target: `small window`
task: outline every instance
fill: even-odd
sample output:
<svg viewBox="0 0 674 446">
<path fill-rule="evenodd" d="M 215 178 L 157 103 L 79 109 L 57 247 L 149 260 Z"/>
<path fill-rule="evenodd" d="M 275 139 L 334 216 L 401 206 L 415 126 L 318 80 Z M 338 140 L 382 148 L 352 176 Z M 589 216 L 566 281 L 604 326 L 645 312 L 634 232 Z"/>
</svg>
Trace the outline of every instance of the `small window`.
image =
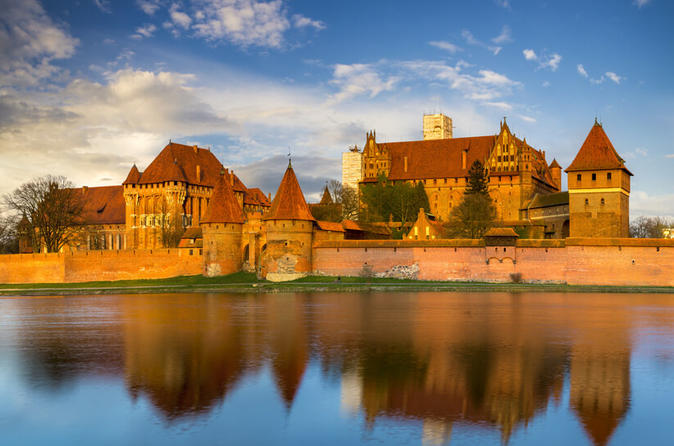
<svg viewBox="0 0 674 446">
<path fill-rule="evenodd" d="M 602 206 L 605 205 L 605 201 L 604 198 L 601 198 L 600 203 Z"/>
<path fill-rule="evenodd" d="M 612 178 L 612 176 L 611 172 L 608 172 L 607 175 L 607 179 L 609 182 Z"/>
<path fill-rule="evenodd" d="M 581 174 L 577 174 L 577 181 L 580 182 L 581 180 Z"/>
<path fill-rule="evenodd" d="M 585 201 L 585 205 L 589 205 L 589 201 L 586 197 Z"/>
<path fill-rule="evenodd" d="M 592 173 L 592 181 L 596 181 L 596 173 Z"/>
</svg>

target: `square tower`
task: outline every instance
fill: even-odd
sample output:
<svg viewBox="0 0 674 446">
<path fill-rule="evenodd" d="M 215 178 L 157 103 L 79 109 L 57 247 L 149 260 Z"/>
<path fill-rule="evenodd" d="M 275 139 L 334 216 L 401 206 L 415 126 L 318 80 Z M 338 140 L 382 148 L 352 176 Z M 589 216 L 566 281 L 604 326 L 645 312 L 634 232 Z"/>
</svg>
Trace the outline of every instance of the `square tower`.
<svg viewBox="0 0 674 446">
<path fill-rule="evenodd" d="M 625 167 L 624 161 L 618 154 L 600 124 L 596 121 L 571 165 L 566 170 L 568 175 L 569 201 L 570 237 L 629 237 L 629 200 L 631 172 Z"/>
<path fill-rule="evenodd" d="M 452 119 L 448 116 L 438 113 L 440 114 L 424 114 L 423 119 L 423 140 L 447 139 L 453 137 L 452 130 Z"/>
</svg>

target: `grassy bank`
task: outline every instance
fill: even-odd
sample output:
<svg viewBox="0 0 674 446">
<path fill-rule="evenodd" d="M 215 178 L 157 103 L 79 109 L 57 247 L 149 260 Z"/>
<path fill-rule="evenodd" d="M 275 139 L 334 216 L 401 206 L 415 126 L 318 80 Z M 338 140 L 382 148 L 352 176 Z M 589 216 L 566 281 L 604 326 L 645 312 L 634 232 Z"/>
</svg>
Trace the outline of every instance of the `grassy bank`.
<svg viewBox="0 0 674 446">
<path fill-rule="evenodd" d="M 403 290 L 410 291 L 489 291 L 512 292 L 608 292 L 631 293 L 665 293 L 674 294 L 674 287 L 628 286 L 600 286 L 530 283 L 497 283 L 430 281 L 382 278 L 346 277 L 308 276 L 294 281 L 278 283 L 258 279 L 254 273 L 239 272 L 229 275 L 210 278 L 199 275 L 159 279 L 116 281 L 102 281 L 78 283 L 0 284 L 0 295 L 47 295 L 149 293 L 182 292 L 282 292 L 305 291 L 358 291 L 362 290 L 385 291 Z"/>
</svg>

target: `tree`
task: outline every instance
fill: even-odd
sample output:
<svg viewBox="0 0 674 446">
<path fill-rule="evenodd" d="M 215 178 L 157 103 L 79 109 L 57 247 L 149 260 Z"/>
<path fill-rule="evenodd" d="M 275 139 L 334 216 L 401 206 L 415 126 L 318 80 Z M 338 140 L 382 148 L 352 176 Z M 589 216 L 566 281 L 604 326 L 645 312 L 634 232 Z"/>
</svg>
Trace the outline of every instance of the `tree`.
<svg viewBox="0 0 674 446">
<path fill-rule="evenodd" d="M 629 227 L 630 237 L 637 238 L 664 238 L 663 230 L 674 226 L 674 222 L 673 220 L 661 217 L 646 217 L 642 216 L 633 220 Z"/>
<path fill-rule="evenodd" d="M 482 163 L 477 160 L 471 166 L 469 172 L 468 185 L 461 202 L 458 206 L 453 209 L 450 215 L 449 224 L 445 227 L 446 235 L 452 238 L 469 238 L 474 239 L 483 237 L 486 232 L 491 228 L 496 217 L 496 210 L 488 191 L 488 179 Z"/>
<path fill-rule="evenodd" d="M 161 199 L 158 207 L 159 215 L 158 214 L 161 242 L 162 246 L 166 248 L 173 248 L 178 247 L 181 238 L 185 231 L 183 224 L 180 206 L 163 196 Z"/>
<path fill-rule="evenodd" d="M 79 236 L 73 228 L 83 223 L 83 204 L 81 193 L 73 188 L 73 184 L 64 177 L 47 175 L 23 184 L 13 192 L 4 197 L 5 205 L 17 215 L 25 216 L 30 228 L 35 252 L 43 245 L 48 252 L 57 252 L 69 242 Z"/>
<path fill-rule="evenodd" d="M 401 222 L 403 226 L 407 223 L 414 220 L 418 214 L 420 208 L 429 209 L 429 201 L 423 183 L 419 182 L 415 185 L 407 182 L 393 183 L 387 180 L 385 176 L 381 175 L 376 184 L 370 184 L 362 186 L 362 201 L 364 205 L 364 220 L 369 221 L 387 221 L 391 216 L 395 222 Z"/>
<path fill-rule="evenodd" d="M 4 254 L 17 253 L 19 249 L 18 235 L 17 228 L 17 223 L 16 219 L 10 216 L 2 217 L 0 215 L 0 254 Z"/>
</svg>

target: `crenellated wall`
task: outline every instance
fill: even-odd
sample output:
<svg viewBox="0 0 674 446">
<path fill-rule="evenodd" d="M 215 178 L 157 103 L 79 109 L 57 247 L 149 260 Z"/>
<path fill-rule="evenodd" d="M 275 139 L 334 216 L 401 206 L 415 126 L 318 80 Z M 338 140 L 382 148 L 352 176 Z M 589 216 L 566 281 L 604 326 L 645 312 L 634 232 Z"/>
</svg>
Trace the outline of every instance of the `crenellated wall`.
<svg viewBox="0 0 674 446">
<path fill-rule="evenodd" d="M 199 249 L 155 249 L 149 250 L 92 251 L 65 253 L 0 255 L 0 283 L 52 283 L 152 279 L 201 274 L 203 261 Z"/>
<path fill-rule="evenodd" d="M 482 240 L 380 241 L 325 241 L 315 243 L 313 247 L 314 273 L 335 276 L 377 275 L 387 277 L 396 275 L 391 273 L 398 270 L 409 271 L 411 267 L 415 271 L 414 277 L 421 280 L 511 282 L 516 279 L 525 282 L 562 283 L 583 285 L 674 286 L 674 240 L 658 239 L 577 239 L 560 240 L 519 240 L 516 246 L 485 246 Z"/>
</svg>

